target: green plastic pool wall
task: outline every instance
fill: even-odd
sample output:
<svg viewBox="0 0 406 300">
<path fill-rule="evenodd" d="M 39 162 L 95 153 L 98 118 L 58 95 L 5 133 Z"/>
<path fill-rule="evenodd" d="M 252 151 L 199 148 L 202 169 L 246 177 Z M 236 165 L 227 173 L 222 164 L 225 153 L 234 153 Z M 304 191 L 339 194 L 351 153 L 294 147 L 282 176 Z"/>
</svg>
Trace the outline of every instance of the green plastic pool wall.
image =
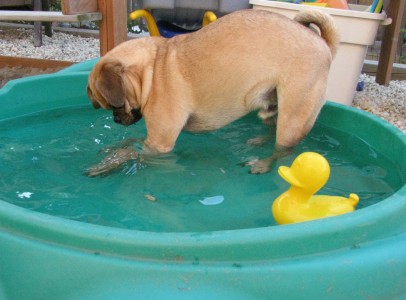
<svg viewBox="0 0 406 300">
<path fill-rule="evenodd" d="M 35 212 L 0 201 L 0 299 L 318 299 L 406 299 L 406 184 L 385 200 L 347 215 L 292 225 L 225 231 L 191 233 L 154 233 L 100 226 L 63 219 Z M 13 81 L 0 90 L 0 120 L 53 108 L 89 103 L 86 94 L 87 75 L 96 61 L 88 61 L 51 75 L 45 75 Z M 327 103 L 317 121 L 358 136 L 399 164 L 404 184 L 406 182 L 406 135 L 391 125 L 367 113 L 337 104 Z"/>
</svg>

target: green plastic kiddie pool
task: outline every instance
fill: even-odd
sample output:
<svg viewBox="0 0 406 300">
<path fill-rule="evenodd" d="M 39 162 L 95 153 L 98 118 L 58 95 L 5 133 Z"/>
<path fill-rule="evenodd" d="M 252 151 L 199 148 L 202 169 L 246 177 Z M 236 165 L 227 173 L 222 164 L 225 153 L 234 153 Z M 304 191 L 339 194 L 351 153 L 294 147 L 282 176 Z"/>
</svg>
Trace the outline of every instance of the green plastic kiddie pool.
<svg viewBox="0 0 406 300">
<path fill-rule="evenodd" d="M 248 168 L 241 166 L 242 162 L 272 153 L 273 139 L 260 146 L 245 142 L 259 135 L 269 134 L 269 129 L 253 114 L 214 132 L 199 134 L 181 133 L 173 153 L 160 157 L 140 157 L 122 165 L 108 175 L 93 177 L 85 176 L 86 169 L 100 161 L 116 147 L 141 147 L 139 140 L 146 136 L 143 122 L 126 128 L 113 122 L 110 111 L 94 110 L 86 94 L 87 78 L 95 60 L 73 66 L 55 74 L 32 77 L 9 82 L 0 92 L 0 299 L 398 299 L 406 297 L 406 135 L 386 122 L 360 110 L 328 102 L 323 109 L 313 130 L 290 156 L 281 159 L 270 173 L 259 175 L 248 174 Z M 331 164 L 331 176 L 321 193 L 344 196 L 355 192 L 360 198 L 356 211 L 335 217 L 286 225 L 277 225 L 271 213 L 272 202 L 289 186 L 278 174 L 276 168 L 282 165 L 290 165 L 296 156 L 304 151 L 313 151 L 323 155 Z"/>
</svg>

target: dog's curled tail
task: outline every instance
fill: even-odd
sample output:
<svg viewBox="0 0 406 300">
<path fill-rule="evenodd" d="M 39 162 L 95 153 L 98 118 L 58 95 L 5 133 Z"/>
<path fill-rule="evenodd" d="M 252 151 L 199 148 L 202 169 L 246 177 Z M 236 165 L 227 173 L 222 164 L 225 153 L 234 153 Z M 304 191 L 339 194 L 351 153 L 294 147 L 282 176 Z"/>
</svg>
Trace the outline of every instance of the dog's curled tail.
<svg viewBox="0 0 406 300">
<path fill-rule="evenodd" d="M 339 42 L 339 35 L 338 30 L 332 17 L 324 12 L 315 9 L 310 10 L 305 10 L 300 12 L 295 16 L 294 20 L 299 23 L 309 28 L 311 24 L 315 25 L 319 28 L 321 37 L 325 40 L 331 51 L 332 57 L 334 57 L 337 51 L 338 46 Z"/>
</svg>

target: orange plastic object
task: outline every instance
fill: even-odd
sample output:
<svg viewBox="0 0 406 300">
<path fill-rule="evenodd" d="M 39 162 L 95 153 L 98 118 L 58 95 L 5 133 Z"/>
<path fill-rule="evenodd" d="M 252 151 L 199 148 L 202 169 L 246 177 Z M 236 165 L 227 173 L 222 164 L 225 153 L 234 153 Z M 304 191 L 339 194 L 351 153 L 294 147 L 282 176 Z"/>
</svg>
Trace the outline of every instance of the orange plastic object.
<svg viewBox="0 0 406 300">
<path fill-rule="evenodd" d="M 349 9 L 349 8 L 348 4 L 346 0 L 327 0 L 327 7 L 334 8 L 345 9 Z"/>
<path fill-rule="evenodd" d="M 312 6 L 323 7 L 327 7 L 327 3 L 317 3 L 307 2 L 303 2 L 300 4 L 305 5 Z"/>
</svg>

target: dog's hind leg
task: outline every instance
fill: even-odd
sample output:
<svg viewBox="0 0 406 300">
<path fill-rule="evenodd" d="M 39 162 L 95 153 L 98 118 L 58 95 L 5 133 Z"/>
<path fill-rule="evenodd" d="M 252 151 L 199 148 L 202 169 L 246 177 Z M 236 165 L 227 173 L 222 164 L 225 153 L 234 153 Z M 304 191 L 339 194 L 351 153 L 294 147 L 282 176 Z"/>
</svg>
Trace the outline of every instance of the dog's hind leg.
<svg viewBox="0 0 406 300">
<path fill-rule="evenodd" d="M 276 126 L 277 112 L 277 97 L 276 90 L 270 90 L 262 96 L 264 99 L 260 102 L 262 102 L 262 108 L 258 111 L 258 116 L 266 126 L 267 124 L 271 129 Z M 261 146 L 270 141 L 272 137 L 270 133 L 266 135 L 257 136 L 246 141 L 247 145 Z"/>
<path fill-rule="evenodd" d="M 288 85 L 278 89 L 278 114 L 275 149 L 273 155 L 267 158 L 258 160 L 252 164 L 250 173 L 257 174 L 265 173 L 271 171 L 271 165 L 279 158 L 289 155 L 294 147 L 300 142 L 313 126 L 322 106 L 325 102 L 326 77 L 320 76 L 316 82 L 312 82 L 311 85 L 307 85 L 302 82 L 298 86 Z"/>
</svg>

